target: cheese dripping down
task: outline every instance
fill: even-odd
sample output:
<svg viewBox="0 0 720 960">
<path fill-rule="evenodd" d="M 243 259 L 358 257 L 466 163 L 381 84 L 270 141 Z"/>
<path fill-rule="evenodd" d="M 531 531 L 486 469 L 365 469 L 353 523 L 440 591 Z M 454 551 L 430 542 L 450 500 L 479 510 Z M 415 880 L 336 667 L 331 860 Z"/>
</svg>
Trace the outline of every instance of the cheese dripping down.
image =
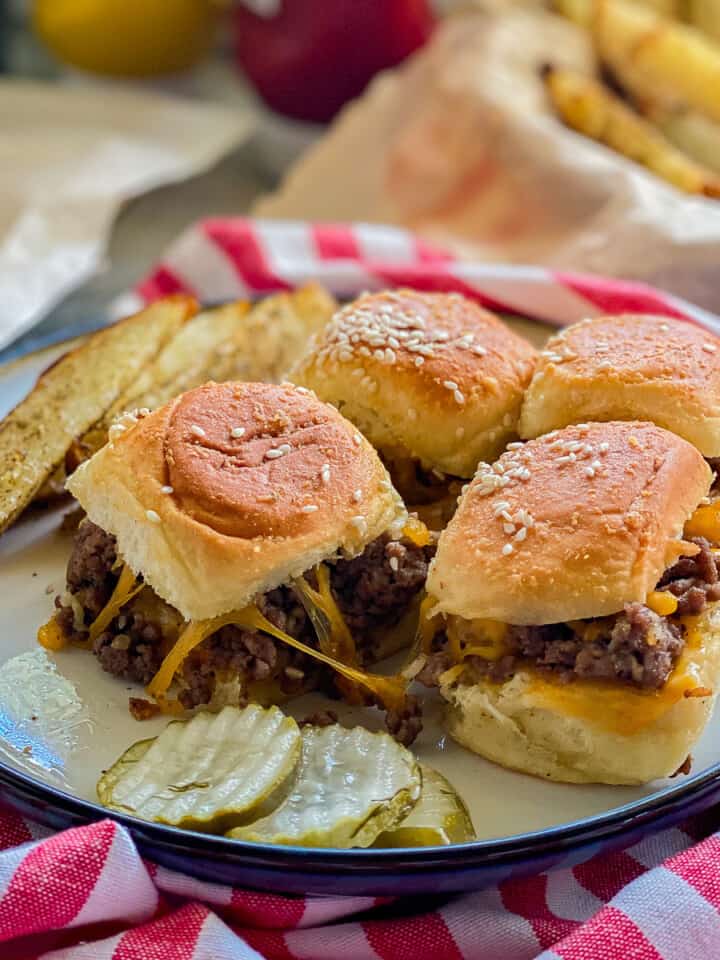
<svg viewBox="0 0 720 960">
<path fill-rule="evenodd" d="M 266 618 L 254 603 L 241 610 L 228 613 L 209 620 L 190 622 L 165 658 L 160 668 L 147 687 L 147 692 L 163 706 L 167 703 L 166 695 L 178 669 L 186 658 L 202 641 L 222 627 L 231 624 L 248 630 L 264 632 L 312 658 L 329 666 L 344 678 L 362 687 L 379 700 L 386 709 L 401 709 L 405 702 L 407 682 L 400 676 L 378 676 L 341 662 L 337 659 L 307 645 L 279 629 Z"/>
</svg>

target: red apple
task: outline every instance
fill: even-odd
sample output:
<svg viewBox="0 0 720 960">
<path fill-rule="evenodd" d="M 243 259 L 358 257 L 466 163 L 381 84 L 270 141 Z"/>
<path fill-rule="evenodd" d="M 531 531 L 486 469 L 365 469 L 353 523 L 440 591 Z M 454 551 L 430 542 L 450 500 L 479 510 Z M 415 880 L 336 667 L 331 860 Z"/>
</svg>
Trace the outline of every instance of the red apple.
<svg viewBox="0 0 720 960">
<path fill-rule="evenodd" d="M 236 50 L 240 64 L 266 103 L 280 113 L 306 121 L 323 122 L 331 119 L 344 103 L 360 94 L 376 72 L 400 62 L 428 39 L 435 21 L 427 0 L 283 0 L 263 7 L 275 6 L 275 12 L 256 13 L 258 1 L 241 2 L 235 12 Z"/>
</svg>

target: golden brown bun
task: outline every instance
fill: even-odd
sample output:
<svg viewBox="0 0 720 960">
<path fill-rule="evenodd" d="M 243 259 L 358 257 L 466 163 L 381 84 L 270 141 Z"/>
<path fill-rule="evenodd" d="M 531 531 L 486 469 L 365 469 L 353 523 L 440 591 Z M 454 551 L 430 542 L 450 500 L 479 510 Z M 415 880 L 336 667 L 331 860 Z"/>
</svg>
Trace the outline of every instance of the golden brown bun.
<svg viewBox="0 0 720 960">
<path fill-rule="evenodd" d="M 364 295 L 340 311 L 314 342 L 290 374 L 292 380 L 315 390 L 320 398 L 334 404 L 383 452 L 399 448 L 446 474 L 470 478 L 480 458 L 495 458 L 516 431 L 523 393 L 531 378 L 537 351 L 486 310 L 458 294 L 422 294 L 409 289 Z"/>
<path fill-rule="evenodd" d="M 672 690 L 664 704 L 658 707 L 655 693 L 642 692 L 617 684 L 592 684 L 593 694 L 583 703 L 589 688 L 580 680 L 563 685 L 542 678 L 530 669 L 520 669 L 511 680 L 501 684 L 487 682 L 445 687 L 441 691 L 450 704 L 446 721 L 451 735 L 467 748 L 506 767 L 553 780 L 580 783 L 639 784 L 673 774 L 685 760 L 712 714 L 717 686 L 720 681 L 720 604 L 709 605 L 697 620 L 697 629 L 703 638 L 701 646 L 686 650 L 668 684 Z M 708 696 L 684 697 L 683 690 L 705 686 Z"/>
<path fill-rule="evenodd" d="M 375 451 L 338 412 L 309 393 L 288 384 L 210 383 L 189 392 L 129 426 L 77 470 L 67 484 L 92 521 L 117 537 L 120 556 L 164 599 L 189 619 L 205 619 L 235 609 L 340 551 L 355 555 L 392 524 L 402 506 Z M 241 437 L 231 435 L 235 428 L 245 429 Z"/>
<path fill-rule="evenodd" d="M 523 405 L 520 421 L 520 435 L 526 438 L 535 437 L 554 429 L 586 420 L 651 420 L 692 442 L 707 457 L 720 457 L 720 340 L 705 330 L 687 322 L 655 316 L 624 315 L 586 320 L 570 327 L 550 339 L 542 353 Z"/>
<path fill-rule="evenodd" d="M 608 615 L 621 609 L 626 602 L 643 601 L 666 567 L 680 555 L 694 553 L 698 548 L 678 540 L 685 522 L 708 491 L 712 472 L 694 446 L 649 422 L 578 424 L 507 451 L 493 467 L 482 464 L 440 540 L 428 577 L 427 591 L 438 600 L 438 610 L 470 619 L 485 618 L 516 624 L 543 624 Z"/>
</svg>

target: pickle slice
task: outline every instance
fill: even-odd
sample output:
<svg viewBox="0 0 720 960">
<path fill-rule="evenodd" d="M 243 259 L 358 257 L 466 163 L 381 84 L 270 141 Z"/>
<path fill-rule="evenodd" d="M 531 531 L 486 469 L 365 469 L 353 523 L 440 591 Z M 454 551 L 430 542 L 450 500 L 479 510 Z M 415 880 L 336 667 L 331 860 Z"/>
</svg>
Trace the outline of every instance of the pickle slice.
<svg viewBox="0 0 720 960">
<path fill-rule="evenodd" d="M 158 737 L 136 743 L 100 778 L 96 789 L 101 803 L 112 809 L 156 822 L 208 832 L 223 832 L 258 816 L 265 800 L 280 791 L 297 764 L 301 750 L 301 735 L 297 723 L 276 707 L 265 708 L 251 705 L 243 709 L 227 706 L 218 714 L 198 713 L 188 721 L 172 721 Z"/>
<path fill-rule="evenodd" d="M 421 764 L 422 788 L 420 799 L 405 819 L 393 828 L 382 833 L 374 843 L 373 847 L 412 847 L 446 845 L 470 841 L 476 837 L 470 816 L 464 803 L 450 783 L 434 769 Z"/>
<path fill-rule="evenodd" d="M 372 733 L 360 726 L 349 731 L 338 724 L 326 727 L 305 727 L 302 731 L 302 751 L 295 781 L 286 799 L 269 815 L 248 825 L 230 831 L 229 836 L 236 839 L 277 844 L 288 844 L 311 847 L 367 847 L 384 831 L 392 828 L 408 814 L 420 795 L 421 779 L 418 766 L 412 754 L 385 733 Z"/>
</svg>

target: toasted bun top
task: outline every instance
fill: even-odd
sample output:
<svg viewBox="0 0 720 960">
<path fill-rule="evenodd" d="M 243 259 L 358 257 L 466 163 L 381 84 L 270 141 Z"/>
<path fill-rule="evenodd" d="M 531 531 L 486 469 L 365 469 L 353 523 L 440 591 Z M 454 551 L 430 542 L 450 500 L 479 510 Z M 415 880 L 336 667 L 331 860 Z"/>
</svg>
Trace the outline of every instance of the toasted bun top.
<svg viewBox="0 0 720 960">
<path fill-rule="evenodd" d="M 712 475 L 704 459 L 688 442 L 650 423 L 612 422 L 575 425 L 507 451 L 493 467 L 483 463 L 460 503 L 457 513 L 443 534 L 428 579 L 428 592 L 437 598 L 439 610 L 469 619 L 486 618 L 517 624 L 542 624 L 607 615 L 619 611 L 627 601 L 643 601 L 666 567 L 681 555 L 697 553 L 697 547 L 681 540 L 684 523 L 708 491 Z"/>
<path fill-rule="evenodd" d="M 117 537 L 120 555 L 162 597 L 189 619 L 203 619 L 234 609 L 340 551 L 355 555 L 393 523 L 403 508 L 375 451 L 348 421 L 308 392 L 288 384 L 209 383 L 184 395 L 155 412 L 111 431 L 111 441 L 72 475 L 67 485 L 94 522 Z"/>
<path fill-rule="evenodd" d="M 550 339 L 542 353 L 524 403 L 520 426 L 521 436 L 530 437 L 582 420 L 650 420 L 684 437 L 709 457 L 720 457 L 720 339 L 704 329 L 689 322 L 657 316 L 628 314 L 589 319 L 569 327 Z"/>
<path fill-rule="evenodd" d="M 291 379 L 314 389 L 321 398 L 335 405 L 364 432 L 377 448 L 387 452 L 397 448 L 448 474 L 471 477 L 481 456 L 494 457 L 515 432 L 524 390 L 530 380 L 536 357 L 535 349 L 490 313 L 459 294 L 425 294 L 405 289 L 362 296 L 338 312 L 291 373 Z"/>
</svg>

